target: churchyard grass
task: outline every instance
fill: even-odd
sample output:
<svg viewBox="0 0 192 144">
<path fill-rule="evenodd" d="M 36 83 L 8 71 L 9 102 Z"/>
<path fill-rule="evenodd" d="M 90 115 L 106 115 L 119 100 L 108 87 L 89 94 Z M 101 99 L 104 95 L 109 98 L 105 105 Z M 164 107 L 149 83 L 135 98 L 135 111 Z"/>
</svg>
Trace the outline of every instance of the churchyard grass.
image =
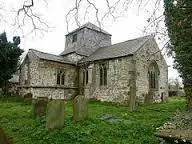
<svg viewBox="0 0 192 144">
<path fill-rule="evenodd" d="M 72 102 L 68 101 L 65 102 L 65 117 L 64 126 L 62 129 L 50 130 L 52 131 L 45 130 L 45 117 L 38 118 L 34 118 L 31 109 L 31 105 L 26 104 L 20 100 L 16 98 L 0 99 L 0 125 L 11 140 L 13 144 L 114 144 L 147 144 L 145 143 L 153 144 L 157 144 L 158 142 L 157 138 L 154 135 L 156 128 L 160 126 L 171 118 L 176 112 L 185 110 L 185 102 L 184 98 L 180 97 L 169 98 L 168 102 L 157 104 L 147 104 L 149 105 L 140 104 L 137 108 L 137 112 L 128 112 L 128 107 L 124 106 L 119 106 L 115 104 L 105 102 L 91 101 L 89 103 L 89 120 L 82 122 L 74 122 L 72 119 Z M 101 120 L 101 117 L 105 115 L 109 115 L 113 116 L 114 120 L 112 121 L 105 120 Z"/>
</svg>

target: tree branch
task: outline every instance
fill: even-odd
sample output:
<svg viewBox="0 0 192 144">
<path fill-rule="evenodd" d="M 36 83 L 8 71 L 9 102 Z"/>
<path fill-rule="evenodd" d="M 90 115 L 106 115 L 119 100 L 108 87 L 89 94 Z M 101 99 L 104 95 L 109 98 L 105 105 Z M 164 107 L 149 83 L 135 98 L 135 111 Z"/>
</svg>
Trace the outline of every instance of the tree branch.
<svg viewBox="0 0 192 144">
<path fill-rule="evenodd" d="M 33 11 L 34 5 L 34 0 L 27 0 L 29 1 L 24 1 L 24 2 L 21 8 L 18 9 L 17 14 L 15 18 L 14 26 L 15 25 L 17 25 L 17 28 L 21 30 L 24 35 L 23 27 L 26 25 L 27 25 L 31 24 L 32 26 L 30 33 L 35 32 L 37 31 L 35 30 L 44 31 L 42 32 L 47 32 L 50 27 L 49 26 L 45 21 L 43 21 L 41 17 L 34 13 L 34 9 Z M 29 21 L 31 23 L 26 23 Z"/>
</svg>

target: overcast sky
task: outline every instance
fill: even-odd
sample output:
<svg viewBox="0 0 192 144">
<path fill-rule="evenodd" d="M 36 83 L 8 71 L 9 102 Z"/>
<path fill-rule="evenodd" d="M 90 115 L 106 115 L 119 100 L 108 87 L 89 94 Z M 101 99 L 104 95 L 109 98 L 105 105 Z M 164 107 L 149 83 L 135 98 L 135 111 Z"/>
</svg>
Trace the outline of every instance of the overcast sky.
<svg viewBox="0 0 192 144">
<path fill-rule="evenodd" d="M 64 50 L 65 40 L 65 36 L 68 32 L 67 33 L 67 28 L 65 20 L 65 16 L 71 7 L 73 6 L 74 2 L 73 0 L 58 0 L 56 1 L 52 0 L 48 0 L 47 4 L 43 1 L 39 0 L 37 5 L 35 2 L 36 9 L 34 10 L 39 14 L 41 14 L 41 17 L 48 23 L 51 28 L 45 33 L 41 33 L 25 35 L 22 39 L 20 47 L 26 51 L 31 48 L 39 50 L 45 52 L 55 54 L 59 54 Z M 143 30 L 147 23 L 147 19 L 152 9 L 153 9 L 152 4 L 148 4 L 145 8 L 139 9 L 135 7 L 130 8 L 126 13 L 119 18 L 114 21 L 109 18 L 105 20 L 102 24 L 102 28 L 112 34 L 112 44 L 135 38 L 140 37 L 144 35 Z M 14 10 L 21 6 L 23 0 L 6 0 L 6 2 L 0 2 L 0 6 L 3 6 L 3 10 L 4 11 L 0 10 L 0 14 L 3 14 L 4 17 L 2 17 L 0 23 L 0 31 L 6 31 L 11 38 L 13 35 L 21 35 L 21 32 L 13 26 L 14 21 L 15 11 Z M 177 71 L 172 68 L 173 62 L 174 61 L 170 58 L 165 57 L 169 66 L 169 78 L 173 78 L 178 77 Z M 72 22 L 69 26 L 69 31 L 78 27 L 74 24 Z M 82 24 L 89 21 L 97 25 L 96 21 L 92 19 L 86 19 Z M 30 26 L 24 28 L 25 31 L 30 30 Z M 101 8 L 104 4 L 102 3 L 97 5 Z M 6 13 L 6 19 L 5 17 Z M 161 42 L 160 45 L 161 48 Z"/>
</svg>

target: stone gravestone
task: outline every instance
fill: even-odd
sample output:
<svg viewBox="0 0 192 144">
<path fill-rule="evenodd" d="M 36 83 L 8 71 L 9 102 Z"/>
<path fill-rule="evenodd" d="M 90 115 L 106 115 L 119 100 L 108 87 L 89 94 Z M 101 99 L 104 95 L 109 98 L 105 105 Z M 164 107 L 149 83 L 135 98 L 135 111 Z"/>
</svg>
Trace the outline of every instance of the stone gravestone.
<svg viewBox="0 0 192 144">
<path fill-rule="evenodd" d="M 0 144 L 9 144 L 8 138 L 6 136 L 2 128 L 0 128 Z"/>
<path fill-rule="evenodd" d="M 64 100 L 58 99 L 54 100 L 51 100 L 49 101 L 47 106 L 46 121 L 46 127 L 47 131 L 49 129 L 62 128 L 64 125 Z"/>
<path fill-rule="evenodd" d="M 30 93 L 28 93 L 24 95 L 24 102 L 28 104 L 31 104 L 32 102 L 32 94 Z"/>
<path fill-rule="evenodd" d="M 76 121 L 83 121 L 87 119 L 88 119 L 88 99 L 84 97 L 86 96 L 81 95 L 76 96 L 73 100 L 73 120 Z"/>
<path fill-rule="evenodd" d="M 46 112 L 47 107 L 48 99 L 47 97 L 37 97 L 37 99 L 33 99 L 33 103 L 32 101 L 33 107 L 33 112 L 34 116 L 43 116 L 47 113 Z"/>
</svg>

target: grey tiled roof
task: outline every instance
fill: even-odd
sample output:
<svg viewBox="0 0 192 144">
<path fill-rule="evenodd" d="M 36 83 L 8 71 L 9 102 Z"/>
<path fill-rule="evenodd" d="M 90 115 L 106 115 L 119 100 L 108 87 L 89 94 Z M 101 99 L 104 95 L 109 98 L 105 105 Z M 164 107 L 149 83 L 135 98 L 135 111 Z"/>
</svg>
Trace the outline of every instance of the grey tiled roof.
<svg viewBox="0 0 192 144">
<path fill-rule="evenodd" d="M 31 51 L 35 54 L 35 55 L 41 59 L 53 61 L 62 63 L 71 64 L 76 64 L 74 62 L 70 61 L 65 57 L 55 55 L 47 53 L 41 52 L 37 50 L 31 49 L 28 50 Z"/>
<path fill-rule="evenodd" d="M 73 62 L 66 58 L 68 57 L 61 56 L 62 54 L 65 55 L 65 53 L 68 54 L 74 52 L 75 52 L 78 54 L 87 56 L 87 53 L 92 53 L 91 55 L 79 61 L 79 63 L 88 62 L 98 60 L 115 58 L 120 57 L 132 55 L 148 40 L 154 37 L 150 36 L 144 36 L 146 37 L 141 37 L 136 39 L 130 40 L 112 45 L 111 46 L 101 47 L 95 50 L 89 51 L 90 50 L 83 51 L 83 49 L 79 47 L 80 48 L 76 50 L 75 48 L 70 48 L 66 50 L 60 55 L 59 56 L 42 52 L 32 49 L 29 50 L 33 52 L 33 53 L 41 59 L 43 59 L 53 61 L 70 64 L 76 64 Z"/>
<path fill-rule="evenodd" d="M 144 36 L 146 37 L 141 37 L 136 39 L 130 40 L 123 42 L 115 44 L 110 46 L 102 47 L 98 49 L 90 55 L 91 56 L 85 58 L 80 61 L 80 63 L 91 61 L 99 60 L 103 59 L 107 59 L 119 57 L 125 56 L 132 55 L 148 40 L 153 37 L 151 36 Z"/>
<path fill-rule="evenodd" d="M 83 56 L 88 56 L 93 53 L 96 49 L 95 47 L 95 49 L 91 48 L 86 48 L 85 50 L 84 46 L 74 45 L 74 46 L 64 50 L 60 55 L 64 55 L 62 56 L 72 53 L 76 53 Z"/>
<path fill-rule="evenodd" d="M 111 34 L 97 26 L 89 22 L 86 23 L 78 28 L 72 31 L 66 35 L 66 36 L 75 32 L 83 28 L 87 28 L 90 29 L 104 33 L 108 35 L 112 35 Z"/>
</svg>

